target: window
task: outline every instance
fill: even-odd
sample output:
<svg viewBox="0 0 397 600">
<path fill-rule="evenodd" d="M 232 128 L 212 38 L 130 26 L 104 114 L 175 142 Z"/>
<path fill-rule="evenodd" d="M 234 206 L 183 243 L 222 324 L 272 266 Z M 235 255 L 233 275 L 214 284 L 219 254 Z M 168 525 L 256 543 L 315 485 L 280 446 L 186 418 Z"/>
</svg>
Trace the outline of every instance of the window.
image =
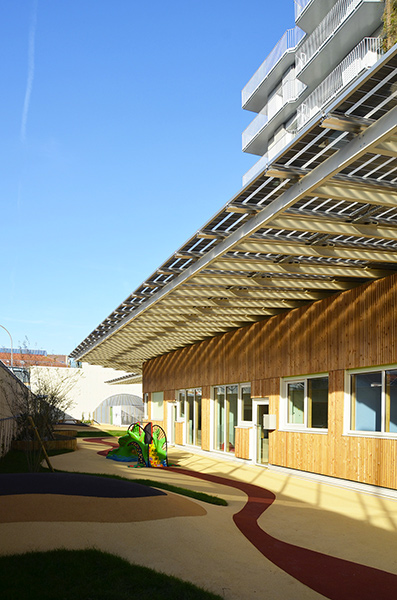
<svg viewBox="0 0 397 600">
<path fill-rule="evenodd" d="M 241 385 L 242 412 L 242 421 L 252 422 L 252 407 L 251 388 L 250 384 Z"/>
<path fill-rule="evenodd" d="M 186 443 L 192 445 L 201 446 L 202 418 L 202 412 L 201 408 L 202 404 L 202 395 L 201 388 L 191 388 L 193 389 L 182 390 L 178 390 L 176 396 L 179 409 L 179 417 L 185 421 Z"/>
<path fill-rule="evenodd" d="M 144 412 L 143 417 L 144 419 L 148 419 L 148 403 L 149 395 L 148 393 L 144 393 L 143 398 L 143 406 Z"/>
<path fill-rule="evenodd" d="M 164 418 L 164 392 L 151 392 L 151 420 L 158 420 L 162 421 Z"/>
<path fill-rule="evenodd" d="M 217 450 L 231 453 L 235 453 L 235 429 L 238 424 L 246 421 L 252 424 L 252 409 L 251 388 L 250 384 L 231 384 L 213 387 L 213 412 L 214 434 L 213 439 L 214 449 Z"/>
<path fill-rule="evenodd" d="M 319 376 L 296 378 L 290 378 L 282 380 L 281 401 L 281 416 L 284 427 L 302 429 L 328 429 L 328 376 Z"/>
<path fill-rule="evenodd" d="M 179 406 L 179 411 L 178 418 L 179 418 L 183 419 L 185 415 L 185 405 L 186 391 L 184 390 L 179 390 L 177 394 L 177 402 Z"/>
<path fill-rule="evenodd" d="M 357 431 L 397 434 L 397 368 L 383 369 L 378 369 L 365 372 L 353 372 L 348 373 L 349 396 L 350 412 L 350 431 Z"/>
</svg>

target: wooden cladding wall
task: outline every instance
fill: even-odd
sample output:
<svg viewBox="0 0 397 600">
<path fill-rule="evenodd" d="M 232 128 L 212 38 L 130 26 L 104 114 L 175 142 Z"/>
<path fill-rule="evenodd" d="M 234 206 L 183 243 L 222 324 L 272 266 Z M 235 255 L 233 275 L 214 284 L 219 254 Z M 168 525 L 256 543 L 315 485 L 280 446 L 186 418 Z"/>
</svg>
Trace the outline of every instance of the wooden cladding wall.
<svg viewBox="0 0 397 600">
<path fill-rule="evenodd" d="M 269 452 L 269 462 L 272 464 L 375 485 L 397 489 L 397 471 L 396 467 L 397 449 L 397 440 L 366 437 L 351 435 L 343 435 L 344 383 L 344 370 L 329 372 L 329 421 L 328 434 L 324 434 L 304 432 L 276 431 L 270 433 Z M 279 396 L 273 393 L 279 384 L 279 379 L 262 382 L 262 389 L 268 392 L 270 399 L 270 410 L 272 413 L 272 404 L 276 408 L 278 404 Z"/>
<path fill-rule="evenodd" d="M 235 457 L 249 460 L 250 457 L 250 435 L 251 429 L 247 428 L 241 428 L 237 427 L 236 429 L 235 452 Z"/>
<path fill-rule="evenodd" d="M 397 274 L 377 281 L 268 319 L 204 341 L 153 359 L 143 365 L 144 392 L 250 381 L 282 376 L 299 375 L 343 369 L 385 364 L 396 362 L 397 337 L 395 312 L 397 304 Z"/>
<path fill-rule="evenodd" d="M 280 377 L 329 372 L 329 426 L 327 434 L 275 430 L 269 437 L 269 460 L 271 464 L 397 489 L 397 440 L 366 437 L 343 434 L 344 394 L 344 370 L 348 369 L 397 363 L 397 274 L 388 277 L 272 318 L 199 343 L 151 360 L 144 365 L 143 374 L 144 391 L 171 390 L 170 397 L 180 388 L 203 387 L 203 449 L 209 449 L 209 394 L 211 385 L 244 382 L 251 382 L 253 397 L 269 397 L 269 413 L 279 415 Z M 237 431 L 236 446 L 241 457 L 247 458 L 247 439 Z"/>
<path fill-rule="evenodd" d="M 184 441 L 183 440 L 184 422 L 177 422 L 175 425 L 175 444 L 179 445 L 183 445 Z"/>
</svg>

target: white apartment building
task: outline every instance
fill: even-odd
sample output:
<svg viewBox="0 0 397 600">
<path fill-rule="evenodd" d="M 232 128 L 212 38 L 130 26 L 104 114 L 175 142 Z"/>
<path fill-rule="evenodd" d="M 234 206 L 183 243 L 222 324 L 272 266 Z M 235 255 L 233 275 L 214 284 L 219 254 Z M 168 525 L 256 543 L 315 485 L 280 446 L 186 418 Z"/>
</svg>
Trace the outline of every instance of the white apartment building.
<svg viewBox="0 0 397 600">
<path fill-rule="evenodd" d="M 295 0 L 295 28 L 287 30 L 243 89 L 242 94 L 242 107 L 257 114 L 242 135 L 243 151 L 261 157 L 243 177 L 244 186 L 264 169 L 303 129 L 306 125 L 330 104 L 341 91 L 367 69 L 377 62 L 382 53 L 382 19 L 385 3 L 381 0 Z"/>
</svg>

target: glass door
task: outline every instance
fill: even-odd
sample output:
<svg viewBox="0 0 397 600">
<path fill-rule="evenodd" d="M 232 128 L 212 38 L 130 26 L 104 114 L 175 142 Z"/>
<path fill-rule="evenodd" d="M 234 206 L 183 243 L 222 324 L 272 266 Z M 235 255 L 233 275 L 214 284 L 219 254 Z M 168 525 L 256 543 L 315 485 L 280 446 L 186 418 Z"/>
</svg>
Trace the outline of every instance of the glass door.
<svg viewBox="0 0 397 600">
<path fill-rule="evenodd" d="M 255 462 L 260 465 L 267 465 L 269 457 L 269 431 L 263 427 L 263 417 L 269 414 L 269 404 L 268 400 L 261 400 L 259 401 L 254 401 L 255 427 Z"/>
<path fill-rule="evenodd" d="M 224 405 L 225 401 L 225 390 L 224 386 L 218 386 L 214 388 L 214 422 L 215 426 L 214 431 L 214 450 L 223 450 L 224 445 L 225 425 L 225 409 Z"/>
<path fill-rule="evenodd" d="M 190 389 L 186 390 L 185 418 L 186 426 L 186 436 L 187 444 L 192 445 L 201 446 L 201 409 L 202 399 L 200 387 L 195 389 Z"/>
<path fill-rule="evenodd" d="M 235 453 L 235 427 L 237 426 L 238 412 L 238 385 L 228 385 L 226 386 L 218 386 L 214 387 L 214 449 L 217 450 L 231 453 Z"/>
<path fill-rule="evenodd" d="M 238 396 L 238 385 L 227 385 L 226 388 L 226 432 L 225 447 L 226 451 L 235 454 L 235 428 L 237 424 Z"/>
<path fill-rule="evenodd" d="M 169 402 L 168 405 L 168 436 L 167 434 L 169 444 L 175 445 L 176 433 L 176 424 L 178 417 L 178 406 L 177 402 Z"/>
</svg>

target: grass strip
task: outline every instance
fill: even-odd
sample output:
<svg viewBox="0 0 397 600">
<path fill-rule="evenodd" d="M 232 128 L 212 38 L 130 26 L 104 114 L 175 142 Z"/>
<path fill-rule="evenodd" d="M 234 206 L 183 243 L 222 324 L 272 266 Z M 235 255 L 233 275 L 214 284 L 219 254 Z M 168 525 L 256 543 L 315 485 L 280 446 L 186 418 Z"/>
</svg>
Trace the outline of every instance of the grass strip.
<svg viewBox="0 0 397 600">
<path fill-rule="evenodd" d="M 123 481 L 134 482 L 164 490 L 169 491 L 208 503 L 220 506 L 227 506 L 228 504 L 226 500 L 220 497 L 172 485 L 165 482 L 148 479 L 133 478 L 129 478 L 117 475 L 100 473 L 91 473 L 79 472 L 79 474 L 90 475 L 121 480 Z M 10 450 L 6 456 L 0 459 L 0 473 L 25 473 L 29 472 L 29 462 L 25 451 L 14 450 Z M 74 450 L 64 449 L 52 450 L 48 452 L 50 457 L 71 452 Z M 39 465 L 39 472 L 49 472 L 49 468 Z M 68 471 L 55 469 L 55 472 L 64 473 L 71 473 Z"/>
<path fill-rule="evenodd" d="M 100 430 L 92 431 L 94 430 L 90 430 L 86 431 L 78 431 L 76 437 L 80 438 L 103 437 L 108 437 L 110 436 L 115 437 L 119 437 L 125 434 L 125 432 L 123 431 L 118 431 L 112 430 L 108 431 Z"/>
<path fill-rule="evenodd" d="M 211 504 L 222 506 L 227 506 L 228 502 L 222 498 L 201 492 L 196 491 L 183 488 L 159 481 L 147 479 L 129 478 L 117 475 L 101 473 L 77 472 L 80 474 L 126 481 L 132 483 L 139 483 L 150 487 L 154 487 L 196 499 Z M 73 472 L 55 469 L 55 472 L 61 473 L 78 473 L 74 471 Z M 43 470 L 49 471 L 47 468 Z"/>
<path fill-rule="evenodd" d="M 156 598 L 163 600 L 221 600 L 221 597 L 175 577 L 167 575 L 145 567 L 134 565 L 119 557 L 99 550 L 56 550 L 45 552 L 33 552 L 20 555 L 12 555 L 0 557 L 0 587 L 2 600 L 15 600 L 15 598 L 27 597 L 31 600 L 70 600 L 70 598 L 81 598 L 93 600 L 130 600 L 135 597 L 144 600 Z"/>
<path fill-rule="evenodd" d="M 30 463 L 27 451 L 19 450 L 10 450 L 5 456 L 0 459 L 0 473 L 25 473 L 29 472 Z M 54 449 L 47 451 L 49 457 L 55 456 L 67 453 L 74 452 L 74 450 L 68 449 Z M 39 463 L 38 468 L 38 472 L 47 472 L 49 469 L 42 467 Z M 40 460 L 43 460 L 43 454 Z"/>
<path fill-rule="evenodd" d="M 134 477 L 134 482 L 144 485 L 161 489 L 172 492 L 189 497 L 209 503 L 222 506 L 227 506 L 228 504 L 226 500 L 222 498 L 204 493 L 205 492 L 199 492 L 170 484 L 161 481 L 157 481 L 148 479 L 135 479 Z"/>
</svg>

